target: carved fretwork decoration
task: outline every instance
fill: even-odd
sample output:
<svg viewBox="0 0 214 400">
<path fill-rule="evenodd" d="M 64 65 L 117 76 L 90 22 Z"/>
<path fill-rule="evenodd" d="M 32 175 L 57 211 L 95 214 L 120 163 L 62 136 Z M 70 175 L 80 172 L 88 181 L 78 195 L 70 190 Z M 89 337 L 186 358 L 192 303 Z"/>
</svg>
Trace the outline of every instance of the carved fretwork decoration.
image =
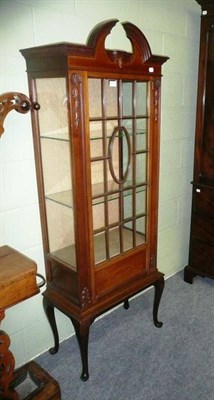
<svg viewBox="0 0 214 400">
<path fill-rule="evenodd" d="M 74 113 L 74 126 L 76 130 L 77 130 L 79 126 L 80 116 L 80 87 L 82 80 L 81 81 L 81 76 L 77 74 L 73 74 L 71 79 L 73 84 L 72 95 L 74 103 L 73 111 Z"/>
<path fill-rule="evenodd" d="M 82 291 L 82 307 L 84 307 L 90 304 L 91 302 L 91 298 L 89 290 L 87 287 L 84 287 Z"/>
<path fill-rule="evenodd" d="M 154 105 L 155 119 L 156 123 L 158 121 L 159 109 L 159 94 L 160 82 L 159 80 L 155 80 L 154 85 Z"/>
<path fill-rule="evenodd" d="M 7 400 L 5 399 L 12 400 L 17 400 L 19 399 L 18 394 L 10 389 L 10 385 L 13 377 L 15 362 L 13 355 L 9 349 L 10 343 L 10 339 L 6 332 L 2 330 L 0 330 L 0 399 Z M 4 317 L 4 312 L 0 310 L 0 324 L 3 319 Z"/>
<path fill-rule="evenodd" d="M 31 108 L 35 110 L 39 110 L 40 108 L 39 104 L 36 102 L 31 102 L 27 96 L 22 93 L 16 92 L 7 92 L 1 95 L 0 96 L 0 138 L 4 131 L 4 129 L 3 124 L 6 117 L 9 112 L 14 109 L 20 113 L 26 114 Z"/>
</svg>

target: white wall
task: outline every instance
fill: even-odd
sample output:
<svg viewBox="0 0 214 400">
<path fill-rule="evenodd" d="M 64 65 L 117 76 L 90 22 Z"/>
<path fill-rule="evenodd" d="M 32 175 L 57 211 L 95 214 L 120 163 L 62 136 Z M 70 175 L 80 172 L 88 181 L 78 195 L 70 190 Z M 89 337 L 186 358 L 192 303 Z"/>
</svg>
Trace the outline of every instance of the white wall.
<svg viewBox="0 0 214 400">
<path fill-rule="evenodd" d="M 11 91 L 18 91 L 28 94 L 27 80 L 25 62 L 18 49 L 54 42 L 67 41 L 85 43 L 89 32 L 97 22 L 117 17 L 121 22 L 130 21 L 139 27 L 147 37 L 153 53 L 170 56 L 170 60 L 163 66 L 162 105 L 161 158 L 160 184 L 158 266 L 168 276 L 183 268 L 187 263 L 190 213 L 191 191 L 190 183 L 192 176 L 197 78 L 200 13 L 200 7 L 194 0 L 56 0 L 0 0 L 1 55 L 0 93 Z M 19 114 L 14 111 L 7 116 L 5 123 L 5 132 L 0 140 L 0 245 L 7 244 L 29 256 L 37 262 L 39 272 L 44 273 L 44 268 L 33 151 L 30 116 Z M 9 333 L 12 342 L 11 347 L 16 359 L 16 366 L 26 362 L 52 345 L 52 335 L 42 309 L 42 296 L 38 295 L 8 310 L 1 327 Z M 108 47 L 130 49 L 130 43 L 118 25 L 107 39 Z M 57 313 L 58 326 L 61 340 L 70 335 L 72 331 L 70 320 L 61 314 Z"/>
</svg>

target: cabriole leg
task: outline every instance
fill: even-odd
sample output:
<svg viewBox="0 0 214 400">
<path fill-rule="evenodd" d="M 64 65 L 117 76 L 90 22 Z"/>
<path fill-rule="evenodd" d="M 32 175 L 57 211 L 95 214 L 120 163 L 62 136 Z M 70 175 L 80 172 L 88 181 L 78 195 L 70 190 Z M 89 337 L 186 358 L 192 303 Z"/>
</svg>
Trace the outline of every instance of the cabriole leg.
<svg viewBox="0 0 214 400">
<path fill-rule="evenodd" d="M 43 300 L 43 304 L 44 310 L 53 333 L 54 339 L 54 347 L 50 348 L 49 351 L 52 354 L 54 354 L 58 352 L 59 346 L 59 338 L 58 331 L 55 318 L 54 307 L 52 303 L 50 302 L 48 298 L 44 297 Z"/>
<path fill-rule="evenodd" d="M 158 321 L 158 310 L 160 302 L 164 287 L 164 278 L 162 277 L 154 283 L 155 292 L 154 297 L 153 314 L 153 319 L 155 326 L 159 328 L 162 327 L 163 323 L 160 321 Z"/>
<path fill-rule="evenodd" d="M 124 302 L 123 307 L 124 305 L 124 309 L 128 310 L 129 308 L 129 299 L 125 299 Z"/>
<path fill-rule="evenodd" d="M 87 381 L 89 377 L 88 364 L 88 351 L 89 331 L 91 323 L 90 321 L 80 322 L 71 318 L 79 345 L 82 363 L 82 370 L 81 377 L 82 381 Z"/>
</svg>

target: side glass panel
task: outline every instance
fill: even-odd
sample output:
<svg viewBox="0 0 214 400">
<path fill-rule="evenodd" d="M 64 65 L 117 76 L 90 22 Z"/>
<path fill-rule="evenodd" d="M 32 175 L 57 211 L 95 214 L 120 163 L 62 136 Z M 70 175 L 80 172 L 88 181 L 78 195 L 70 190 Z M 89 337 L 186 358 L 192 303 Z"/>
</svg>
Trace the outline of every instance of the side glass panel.
<svg viewBox="0 0 214 400">
<path fill-rule="evenodd" d="M 66 78 L 42 78 L 36 79 L 37 97 L 38 101 L 41 107 L 38 114 L 40 131 L 40 139 L 42 160 L 47 224 L 50 254 L 56 257 L 61 261 L 67 263 L 74 268 L 76 268 L 76 259 L 73 210 L 72 185 L 70 150 L 70 144 L 68 126 L 68 116 L 66 90 Z"/>
<path fill-rule="evenodd" d="M 94 256 L 95 264 L 99 264 L 108 259 L 114 257 L 146 242 L 147 210 L 148 175 L 147 171 L 148 157 L 148 128 L 149 124 L 148 105 L 148 82 L 131 81 L 119 79 L 95 78 L 89 78 L 89 121 L 90 143 L 91 174 L 92 192 L 92 209 L 94 240 Z"/>
<path fill-rule="evenodd" d="M 209 30 L 207 34 L 207 38 L 206 71 L 205 95 L 204 97 L 205 103 L 204 107 L 203 130 L 203 140 L 202 165 L 202 173 L 205 177 L 214 178 L 214 149 L 213 145 L 214 119 L 214 78 L 213 80 L 214 72 L 214 26 L 211 27 L 213 28 Z"/>
</svg>

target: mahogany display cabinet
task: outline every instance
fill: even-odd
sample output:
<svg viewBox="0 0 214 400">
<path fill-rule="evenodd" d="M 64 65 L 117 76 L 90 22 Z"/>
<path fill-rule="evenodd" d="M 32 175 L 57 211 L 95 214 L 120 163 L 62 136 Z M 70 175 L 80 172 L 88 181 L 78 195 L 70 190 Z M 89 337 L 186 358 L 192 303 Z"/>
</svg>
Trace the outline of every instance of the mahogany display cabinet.
<svg viewBox="0 0 214 400">
<path fill-rule="evenodd" d="M 163 324 L 158 321 L 158 308 L 164 286 L 164 276 L 157 268 L 157 238 L 160 106 L 161 68 L 167 57 L 152 55 L 150 47 L 143 33 L 134 25 L 128 22 L 122 24 L 125 32 L 132 45 L 132 52 L 105 49 L 105 40 L 118 20 L 114 19 L 98 24 L 90 34 L 86 45 L 67 43 L 51 44 L 20 51 L 26 60 L 31 101 L 39 103 L 40 110 L 32 110 L 32 122 L 44 249 L 46 268 L 47 286 L 44 295 L 44 307 L 54 335 L 54 347 L 49 351 L 58 352 L 59 340 L 54 313 L 55 307 L 69 317 L 73 324 L 79 344 L 82 361 L 82 380 L 88 380 L 88 343 L 90 326 L 97 316 L 121 303 L 128 309 L 130 297 L 153 285 L 155 289 L 153 315 L 154 323 L 158 328 Z"/>
<path fill-rule="evenodd" d="M 184 280 L 189 283 L 193 283 L 193 278 L 197 275 L 204 277 L 214 278 L 214 0 L 196 0 L 202 7 L 201 22 L 200 44 L 199 61 L 198 86 L 196 121 L 195 148 L 193 189 L 191 227 L 190 239 L 189 262 L 184 271 Z"/>
</svg>

